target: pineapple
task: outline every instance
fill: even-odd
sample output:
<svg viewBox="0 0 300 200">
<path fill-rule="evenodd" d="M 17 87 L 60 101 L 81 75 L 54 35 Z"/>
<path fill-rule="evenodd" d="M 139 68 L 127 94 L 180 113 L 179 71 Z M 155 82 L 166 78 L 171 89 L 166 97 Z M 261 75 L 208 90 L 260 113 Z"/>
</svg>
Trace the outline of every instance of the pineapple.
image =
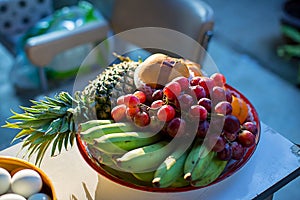
<svg viewBox="0 0 300 200">
<path fill-rule="evenodd" d="M 8 122 L 2 127 L 17 129 L 21 131 L 15 136 L 14 140 L 24 138 L 22 148 L 27 148 L 27 155 L 29 159 L 33 154 L 37 155 L 35 164 L 40 165 L 43 157 L 49 146 L 52 145 L 51 156 L 54 156 L 57 152 L 60 153 L 63 148 L 67 149 L 69 145 L 72 146 L 74 142 L 77 130 L 77 121 L 78 123 L 92 119 L 111 119 L 110 112 L 113 99 L 125 93 L 131 93 L 135 90 L 133 74 L 140 62 L 131 61 L 128 57 L 116 56 L 122 61 L 109 67 L 94 80 L 89 83 L 83 91 L 77 91 L 73 97 L 66 92 L 61 92 L 53 98 L 47 97 L 43 100 L 39 101 L 31 101 L 33 105 L 30 107 L 20 107 L 25 113 L 17 113 L 12 111 L 13 115 L 8 119 L 16 121 L 12 123 Z"/>
</svg>

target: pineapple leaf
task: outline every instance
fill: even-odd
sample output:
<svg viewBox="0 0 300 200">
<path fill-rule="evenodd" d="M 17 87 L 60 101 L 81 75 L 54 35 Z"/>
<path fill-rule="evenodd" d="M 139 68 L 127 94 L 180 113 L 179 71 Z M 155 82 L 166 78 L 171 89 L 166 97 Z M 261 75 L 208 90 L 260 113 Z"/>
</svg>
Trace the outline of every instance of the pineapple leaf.
<svg viewBox="0 0 300 200">
<path fill-rule="evenodd" d="M 34 130 L 28 129 L 22 129 L 15 137 L 12 142 L 16 141 L 15 140 L 20 138 L 24 136 L 30 135 L 33 131 Z"/>
<path fill-rule="evenodd" d="M 66 116 L 65 115 L 62 119 L 61 127 L 60 128 L 59 132 L 63 133 L 69 130 L 68 120 Z"/>
<path fill-rule="evenodd" d="M 60 130 L 62 123 L 62 118 L 58 118 L 54 120 L 50 123 L 50 124 L 46 132 L 45 131 L 45 135 L 50 135 L 58 133 L 59 129 Z"/>
</svg>

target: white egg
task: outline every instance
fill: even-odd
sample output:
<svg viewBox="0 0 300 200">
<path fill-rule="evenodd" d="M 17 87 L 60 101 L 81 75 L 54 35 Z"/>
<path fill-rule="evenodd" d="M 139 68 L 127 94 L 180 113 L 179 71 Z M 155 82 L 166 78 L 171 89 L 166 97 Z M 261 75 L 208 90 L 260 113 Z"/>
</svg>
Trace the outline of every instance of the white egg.
<svg viewBox="0 0 300 200">
<path fill-rule="evenodd" d="M 26 198 L 36 193 L 40 192 L 41 189 L 43 184 L 42 180 L 40 176 L 36 171 L 29 169 L 23 169 L 14 174 L 11 180 L 11 188 L 14 193 L 24 196 Z"/>
<path fill-rule="evenodd" d="M 47 194 L 41 193 L 37 193 L 33 195 L 28 198 L 28 200 L 52 200 Z"/>
<path fill-rule="evenodd" d="M 7 194 L 0 196 L 0 200 L 27 200 L 22 196 L 17 194 L 9 193 L 11 194 Z"/>
<path fill-rule="evenodd" d="M 6 169 L 2 168 L 0 168 L 0 186 L 1 184 L 0 191 L 0 195 L 5 193 L 9 190 L 11 182 L 11 177 L 9 173 Z"/>
</svg>

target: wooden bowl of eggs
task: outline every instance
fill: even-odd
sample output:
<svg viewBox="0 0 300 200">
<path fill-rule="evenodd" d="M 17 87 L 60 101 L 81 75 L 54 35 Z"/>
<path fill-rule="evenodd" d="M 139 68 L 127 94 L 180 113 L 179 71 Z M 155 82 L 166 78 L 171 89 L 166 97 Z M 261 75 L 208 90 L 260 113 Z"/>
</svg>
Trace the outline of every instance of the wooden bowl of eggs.
<svg viewBox="0 0 300 200">
<path fill-rule="evenodd" d="M 56 196 L 53 185 L 50 180 L 47 176 L 41 169 L 30 163 L 24 160 L 18 158 L 5 156 L 0 156 L 0 200 L 12 200 L 10 199 L 19 200 L 56 200 Z"/>
</svg>

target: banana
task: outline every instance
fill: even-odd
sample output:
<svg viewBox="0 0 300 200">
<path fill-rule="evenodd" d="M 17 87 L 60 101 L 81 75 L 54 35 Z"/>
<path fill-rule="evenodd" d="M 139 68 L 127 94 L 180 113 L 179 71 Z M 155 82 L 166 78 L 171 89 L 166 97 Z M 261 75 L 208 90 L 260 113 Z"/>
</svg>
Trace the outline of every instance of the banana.
<svg viewBox="0 0 300 200">
<path fill-rule="evenodd" d="M 101 125 L 90 128 L 85 131 L 81 132 L 80 131 L 80 135 L 81 139 L 88 143 L 93 144 L 95 139 L 107 134 L 125 132 L 134 131 L 135 127 L 133 124 L 118 122 L 120 123 L 114 123 Z"/>
<path fill-rule="evenodd" d="M 191 185 L 197 187 L 205 186 L 211 183 L 217 179 L 221 174 L 224 170 L 228 162 L 229 161 L 223 161 L 217 158 L 216 154 L 212 159 L 208 167 L 203 175 L 203 177 L 198 180 L 194 181 L 191 182 Z"/>
<path fill-rule="evenodd" d="M 162 140 L 158 142 L 150 145 L 138 148 L 130 151 L 126 153 L 121 157 L 116 159 L 119 168 L 129 172 L 136 173 L 140 173 L 152 171 L 156 170 L 159 165 L 167 158 L 169 154 L 173 151 L 174 145 L 166 145 L 169 143 L 166 141 Z"/>
<path fill-rule="evenodd" d="M 151 172 L 137 173 L 132 173 L 134 177 L 141 181 L 150 183 L 153 179 L 154 175 L 154 171 L 149 171 Z"/>
<path fill-rule="evenodd" d="M 157 169 L 154 175 L 154 179 L 152 181 L 153 186 L 163 188 L 168 187 L 174 183 L 180 176 L 183 176 L 183 169 L 185 161 L 187 156 L 187 152 L 181 151 L 174 151 L 171 155 L 167 157 L 164 161 Z"/>
<path fill-rule="evenodd" d="M 88 144 L 87 143 L 87 147 L 92 157 L 100 163 L 108 166 L 115 166 L 115 163 L 113 159 L 114 156 L 118 156 L 116 155 L 109 155 L 104 153 L 100 151 L 96 148 L 95 147 L 94 145 Z"/>
<path fill-rule="evenodd" d="M 109 124 L 113 123 L 113 120 L 90 120 L 86 122 L 80 124 L 78 130 L 80 130 L 80 132 L 83 132 L 93 127 L 102 125 Z"/>
<path fill-rule="evenodd" d="M 173 182 L 170 186 L 170 187 L 175 188 L 184 187 L 190 185 L 190 181 L 189 183 L 187 180 L 185 180 L 183 176 L 179 176 L 175 181 L 176 182 Z"/>
<path fill-rule="evenodd" d="M 153 133 L 147 132 L 123 132 L 119 133 L 114 133 L 106 135 L 101 136 L 100 138 L 94 139 L 94 146 L 99 150 L 105 153 L 110 154 L 123 154 L 130 150 L 138 148 L 143 146 L 152 144 L 156 142 L 162 138 L 161 134 L 157 134 L 153 135 Z"/>
<path fill-rule="evenodd" d="M 184 167 L 184 178 L 188 181 L 193 181 L 198 179 L 202 176 L 210 162 L 214 154 L 214 152 L 210 151 L 209 152 L 205 146 L 206 145 L 202 145 L 197 141 L 196 141 L 186 160 Z"/>
</svg>

